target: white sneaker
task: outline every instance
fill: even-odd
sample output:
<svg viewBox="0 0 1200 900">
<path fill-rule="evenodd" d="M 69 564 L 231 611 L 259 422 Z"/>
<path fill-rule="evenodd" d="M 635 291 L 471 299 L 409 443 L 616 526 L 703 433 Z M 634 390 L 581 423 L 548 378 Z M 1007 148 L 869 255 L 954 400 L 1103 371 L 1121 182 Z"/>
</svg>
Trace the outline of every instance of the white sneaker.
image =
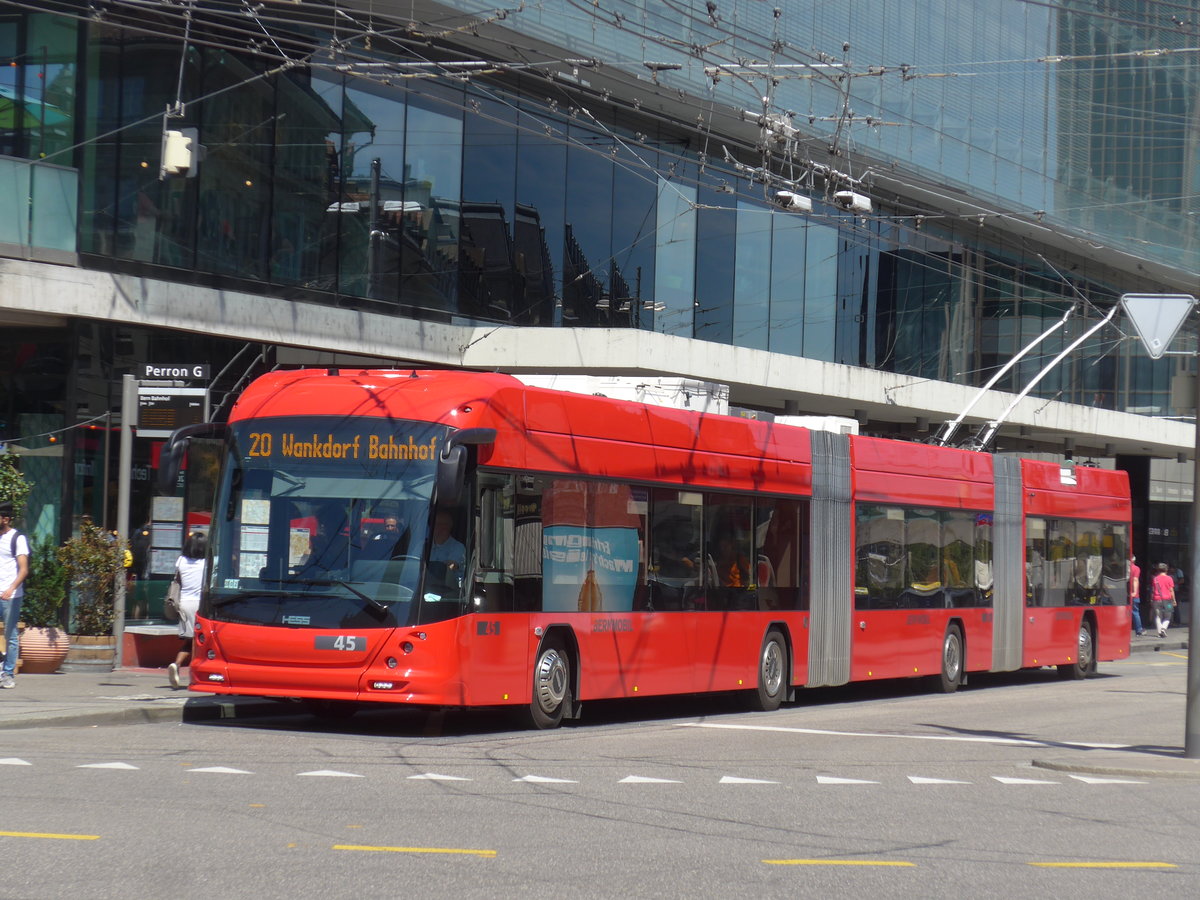
<svg viewBox="0 0 1200 900">
<path fill-rule="evenodd" d="M 10 689 L 15 688 L 15 681 L 13 677 L 8 675 L 0 677 L 0 689 Z"/>
<path fill-rule="evenodd" d="M 171 685 L 172 686 L 177 688 L 181 686 L 179 671 L 179 666 L 175 663 L 171 663 L 167 669 L 168 679 Z"/>
</svg>

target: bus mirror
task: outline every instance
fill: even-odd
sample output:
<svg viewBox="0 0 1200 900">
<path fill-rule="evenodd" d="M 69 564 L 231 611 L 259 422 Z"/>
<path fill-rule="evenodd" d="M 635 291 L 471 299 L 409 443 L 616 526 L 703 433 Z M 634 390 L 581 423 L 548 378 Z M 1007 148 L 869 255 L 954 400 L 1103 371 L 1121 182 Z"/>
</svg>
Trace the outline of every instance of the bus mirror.
<svg viewBox="0 0 1200 900">
<path fill-rule="evenodd" d="M 195 437 L 220 438 L 224 436 L 227 426 L 223 423 L 198 423 L 176 429 L 167 440 L 161 452 L 158 468 L 158 489 L 160 494 L 169 495 L 174 493 L 181 467 L 191 439 Z"/>
<path fill-rule="evenodd" d="M 444 508 L 458 505 L 465 480 L 468 460 L 467 445 L 484 445 L 494 443 L 497 432 L 492 428 L 468 428 L 453 433 L 447 440 L 438 461 L 436 492 L 437 505 Z"/>
<path fill-rule="evenodd" d="M 474 427 L 454 432 L 447 441 L 445 447 L 446 452 L 459 445 L 483 445 L 495 443 L 497 432 L 495 428 Z"/>
</svg>

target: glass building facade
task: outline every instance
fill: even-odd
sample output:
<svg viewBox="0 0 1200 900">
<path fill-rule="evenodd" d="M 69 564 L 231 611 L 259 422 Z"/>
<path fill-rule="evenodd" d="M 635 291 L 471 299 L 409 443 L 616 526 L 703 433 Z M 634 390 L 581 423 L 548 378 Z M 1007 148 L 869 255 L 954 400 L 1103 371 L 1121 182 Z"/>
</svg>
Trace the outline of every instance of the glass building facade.
<svg viewBox="0 0 1200 900">
<path fill-rule="evenodd" d="M 1128 0 L 1036 4 L 1014 0 L 870 0 L 778 6 L 750 0 L 680 2 L 544 0 L 505 11 L 476 0 L 444 0 L 416 21 L 410 3 L 244 4 L 219 0 L 177 6 L 38 0 L 0 3 L 0 175 L 15 181 L 0 197 L 0 246 L 69 248 L 85 267 L 401 317 L 444 322 L 637 329 L 945 382 L 977 385 L 1078 302 L 1081 314 L 996 386 L 1017 390 L 1128 291 L 1179 291 L 1178 283 L 1151 283 L 1135 258 L 1183 275 L 1198 268 L 1194 182 L 1200 169 L 1193 42 L 1156 3 Z M 1153 415 L 1175 414 L 1178 359 L 1153 362 L 1112 328 L 1087 341 L 1036 387 L 1041 398 Z M 164 131 L 192 130 L 199 146 L 187 175 L 161 173 Z M 65 203 L 53 218 L 43 202 L 22 207 L 19 172 L 45 174 Z M 872 199 L 870 212 L 847 210 L 833 195 L 848 186 Z M 811 199 L 811 211 L 773 203 L 782 184 Z M 15 437 L 21 409 L 10 377 L 8 432 Z M 214 370 L 238 349 L 213 342 Z M 65 395 L 43 413 L 73 417 Z M 80 353 L 77 337 L 62 336 L 68 357 Z M 1171 6 L 1198 20 L 1200 3 Z M 110 345 L 126 340 L 113 324 Z"/>
<path fill-rule="evenodd" d="M 811 130 L 804 143 L 835 141 L 846 173 L 876 158 L 1015 215 L 1024 212 L 1115 247 L 1179 264 L 1195 253 L 1189 216 L 1191 168 L 1183 163 L 1191 114 L 1181 92 L 1190 56 L 1135 57 L 1102 74 L 1091 57 L 1135 44 L 1135 35 L 1084 3 L 1077 14 L 1023 3 L 876 0 L 780 14 L 749 0 L 719 4 L 719 14 L 673 15 L 661 4 L 611 2 L 619 27 L 570 3 L 550 0 L 511 18 L 523 33 L 618 70 L 660 59 L 672 66 L 653 77 L 725 112 L 701 117 L 700 127 L 639 113 L 637 92 L 604 105 L 525 70 L 469 73 L 450 33 L 435 50 L 342 29 L 320 4 L 258 23 L 277 43 L 234 40 L 227 31 L 238 4 L 200 3 L 185 40 L 181 18 L 118 4 L 97 20 L 76 3 L 8 4 L 0 25 L 5 94 L 15 115 L 0 138 L 4 153 L 78 167 L 80 184 L 76 245 L 89 265 L 120 267 L 400 316 L 516 324 L 637 328 L 945 381 L 977 384 L 1084 294 L 1102 308 L 1142 283 L 1085 253 L 1047 263 L 1036 247 L 980 220 L 878 199 L 870 217 L 843 211 L 812 178 L 812 213 L 782 212 L 755 173 L 752 147 L 725 158 L 719 128 L 728 110 L 761 107 L 761 67 L 777 67 L 768 100 Z M 1099 336 L 1038 387 L 1043 397 L 1146 413 L 1170 413 L 1171 362 L 1153 364 Z M 194 128 L 205 154 L 187 177 L 160 177 L 163 131 Z M 998 387 L 1019 386 L 1089 323 L 1085 314 Z M 447 3 L 481 17 L 480 4 Z M 1118 3 L 1123 15 L 1136 16 L 1138 3 Z M 715 47 L 698 57 L 674 47 Z"/>
</svg>

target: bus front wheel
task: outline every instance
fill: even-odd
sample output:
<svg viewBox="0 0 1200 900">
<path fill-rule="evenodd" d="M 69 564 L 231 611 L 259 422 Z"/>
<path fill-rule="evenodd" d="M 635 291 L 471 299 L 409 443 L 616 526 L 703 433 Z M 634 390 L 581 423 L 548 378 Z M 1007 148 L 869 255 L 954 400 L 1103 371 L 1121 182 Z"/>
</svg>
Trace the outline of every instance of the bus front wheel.
<svg viewBox="0 0 1200 900">
<path fill-rule="evenodd" d="M 759 658 L 757 678 L 758 684 L 750 699 L 752 708 L 759 711 L 772 711 L 779 708 L 787 691 L 788 653 L 784 637 L 778 629 L 772 628 L 765 634 Z"/>
<path fill-rule="evenodd" d="M 570 701 L 571 693 L 570 660 L 564 647 L 556 641 L 547 641 L 539 650 L 533 673 L 533 693 L 529 710 L 529 716 L 532 726 L 539 729 L 555 728 L 560 725 Z"/>
</svg>

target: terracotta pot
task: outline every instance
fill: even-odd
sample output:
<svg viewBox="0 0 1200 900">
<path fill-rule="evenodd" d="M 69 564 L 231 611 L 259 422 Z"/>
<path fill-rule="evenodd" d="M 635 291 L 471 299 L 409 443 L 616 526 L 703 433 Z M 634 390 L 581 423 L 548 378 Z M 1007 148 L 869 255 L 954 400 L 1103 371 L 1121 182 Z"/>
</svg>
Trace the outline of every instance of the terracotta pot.
<svg viewBox="0 0 1200 900">
<path fill-rule="evenodd" d="M 21 632 L 19 640 L 21 674 L 47 674 L 57 672 L 67 656 L 70 645 L 67 633 L 61 629 L 53 627 L 27 627 Z"/>
</svg>

